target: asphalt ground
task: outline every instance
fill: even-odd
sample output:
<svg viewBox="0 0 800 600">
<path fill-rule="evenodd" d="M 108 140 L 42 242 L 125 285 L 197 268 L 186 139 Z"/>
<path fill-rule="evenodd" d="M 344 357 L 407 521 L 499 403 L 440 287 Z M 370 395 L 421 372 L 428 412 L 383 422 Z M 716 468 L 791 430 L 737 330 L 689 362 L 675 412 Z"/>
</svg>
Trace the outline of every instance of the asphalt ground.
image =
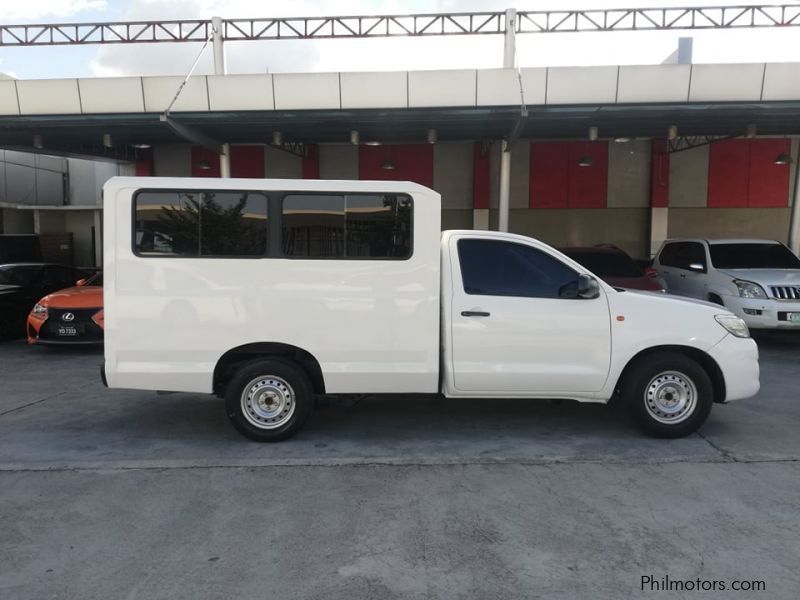
<svg viewBox="0 0 800 600">
<path fill-rule="evenodd" d="M 357 598 L 760 598 L 800 598 L 800 401 L 800 334 L 760 334 L 762 390 L 756 398 L 716 407 L 700 433 L 675 441 L 643 437 L 619 409 L 601 406 L 516 400 L 366 399 L 358 403 L 323 401 L 301 434 L 282 444 L 260 445 L 240 437 L 227 422 L 221 400 L 208 396 L 104 389 L 99 380 L 100 351 L 29 347 L 21 342 L 0 343 L 0 599 Z M 765 591 L 685 591 L 656 591 L 641 578 L 731 586 L 734 581 L 762 581 Z"/>
</svg>

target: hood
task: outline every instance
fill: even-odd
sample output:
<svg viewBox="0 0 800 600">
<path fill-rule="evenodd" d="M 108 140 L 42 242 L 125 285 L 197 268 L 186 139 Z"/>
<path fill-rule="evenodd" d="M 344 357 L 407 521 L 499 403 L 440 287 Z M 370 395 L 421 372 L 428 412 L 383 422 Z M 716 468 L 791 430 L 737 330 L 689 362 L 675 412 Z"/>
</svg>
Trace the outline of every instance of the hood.
<svg viewBox="0 0 800 600">
<path fill-rule="evenodd" d="M 777 285 L 800 285 L 800 269 L 725 269 L 720 272 L 730 276 L 733 279 L 738 279 L 750 281 L 764 286 Z"/>
<path fill-rule="evenodd" d="M 70 287 L 50 294 L 45 297 L 39 302 L 53 308 L 97 308 L 103 306 L 103 288 L 99 286 L 83 286 L 79 287 Z"/>
<path fill-rule="evenodd" d="M 694 298 L 683 296 L 679 296 L 667 293 L 630 289 L 623 292 L 641 296 L 655 297 L 666 302 L 688 303 L 712 308 L 719 313 L 726 313 L 730 311 L 724 307 L 717 304 Z"/>
<path fill-rule="evenodd" d="M 644 276 L 639 277 L 602 277 L 605 281 L 613 286 L 630 289 L 653 291 L 661 291 L 663 288 L 656 279 Z"/>
</svg>

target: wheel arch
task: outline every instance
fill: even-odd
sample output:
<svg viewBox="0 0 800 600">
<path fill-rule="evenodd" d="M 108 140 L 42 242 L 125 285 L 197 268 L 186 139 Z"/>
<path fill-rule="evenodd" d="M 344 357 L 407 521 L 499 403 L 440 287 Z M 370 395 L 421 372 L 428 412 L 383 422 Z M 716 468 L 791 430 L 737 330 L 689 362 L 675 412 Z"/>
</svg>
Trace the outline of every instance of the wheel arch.
<svg viewBox="0 0 800 600">
<path fill-rule="evenodd" d="M 726 391 L 724 377 L 718 364 L 709 354 L 695 347 L 679 345 L 663 345 L 646 348 L 640 351 L 629 360 L 618 377 L 615 387 L 615 393 L 619 391 L 621 385 L 625 378 L 638 361 L 647 356 L 661 352 L 675 352 L 691 358 L 701 366 L 710 378 L 714 392 L 714 403 L 724 403 L 726 396 Z"/>
<path fill-rule="evenodd" d="M 213 392 L 218 395 L 224 394 L 225 387 L 230 380 L 238 365 L 251 360 L 260 358 L 275 357 L 287 358 L 298 365 L 308 376 L 315 394 L 325 394 L 324 376 L 319 362 L 310 352 L 294 345 L 277 342 L 253 342 L 230 349 L 220 356 L 215 366 L 213 376 Z"/>
</svg>

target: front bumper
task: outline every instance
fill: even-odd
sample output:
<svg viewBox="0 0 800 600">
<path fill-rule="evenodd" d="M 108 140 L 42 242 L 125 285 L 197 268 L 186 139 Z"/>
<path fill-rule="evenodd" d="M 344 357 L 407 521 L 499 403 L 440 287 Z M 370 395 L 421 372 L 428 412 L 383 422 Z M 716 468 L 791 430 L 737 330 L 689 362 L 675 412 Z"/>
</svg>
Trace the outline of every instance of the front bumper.
<svg viewBox="0 0 800 600">
<path fill-rule="evenodd" d="M 29 315 L 27 322 L 27 336 L 29 344 L 64 345 L 102 345 L 104 340 L 104 330 L 102 326 L 93 320 L 93 316 L 99 312 L 101 308 L 94 308 L 82 309 L 49 309 L 48 319 L 40 319 Z M 64 336 L 59 334 L 59 325 L 66 325 L 73 327 L 76 331 L 74 335 Z M 62 321 L 60 317 L 65 312 L 70 312 L 73 316 L 71 320 L 67 322 Z"/>
<path fill-rule="evenodd" d="M 728 333 L 717 345 L 707 352 L 716 362 L 720 369 L 724 379 L 726 392 L 724 402 L 728 402 L 751 397 L 757 394 L 760 388 L 760 381 L 759 354 L 756 342 L 751 338 L 738 338 Z"/>
<path fill-rule="evenodd" d="M 744 320 L 750 329 L 777 329 L 800 330 L 800 321 L 789 321 L 786 313 L 800 313 L 800 301 L 790 301 L 770 299 L 757 299 L 743 298 L 736 296 L 725 296 L 723 300 L 725 307 Z M 760 314 L 753 314 L 756 310 Z"/>
</svg>

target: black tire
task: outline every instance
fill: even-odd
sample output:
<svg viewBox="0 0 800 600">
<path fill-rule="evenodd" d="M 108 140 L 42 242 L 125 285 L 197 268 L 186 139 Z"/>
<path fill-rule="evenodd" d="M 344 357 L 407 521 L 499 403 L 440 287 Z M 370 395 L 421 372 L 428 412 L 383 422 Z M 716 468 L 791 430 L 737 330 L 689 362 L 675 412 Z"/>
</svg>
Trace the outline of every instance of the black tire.
<svg viewBox="0 0 800 600">
<path fill-rule="evenodd" d="M 226 412 L 233 426 L 245 437 L 258 442 L 276 442 L 289 438 L 299 431 L 311 413 L 314 400 L 314 390 L 305 372 L 294 363 L 281 357 L 250 361 L 239 367 L 225 389 Z M 246 390 L 250 392 L 245 399 Z M 259 398 L 263 399 L 263 403 L 259 402 Z"/>
<path fill-rule="evenodd" d="M 691 358 L 679 353 L 665 351 L 648 355 L 638 360 L 631 366 L 622 383 L 621 394 L 630 414 L 642 430 L 655 437 L 668 438 L 679 438 L 695 432 L 707 419 L 713 403 L 713 385 L 708 375 L 701 365 Z"/>
</svg>

